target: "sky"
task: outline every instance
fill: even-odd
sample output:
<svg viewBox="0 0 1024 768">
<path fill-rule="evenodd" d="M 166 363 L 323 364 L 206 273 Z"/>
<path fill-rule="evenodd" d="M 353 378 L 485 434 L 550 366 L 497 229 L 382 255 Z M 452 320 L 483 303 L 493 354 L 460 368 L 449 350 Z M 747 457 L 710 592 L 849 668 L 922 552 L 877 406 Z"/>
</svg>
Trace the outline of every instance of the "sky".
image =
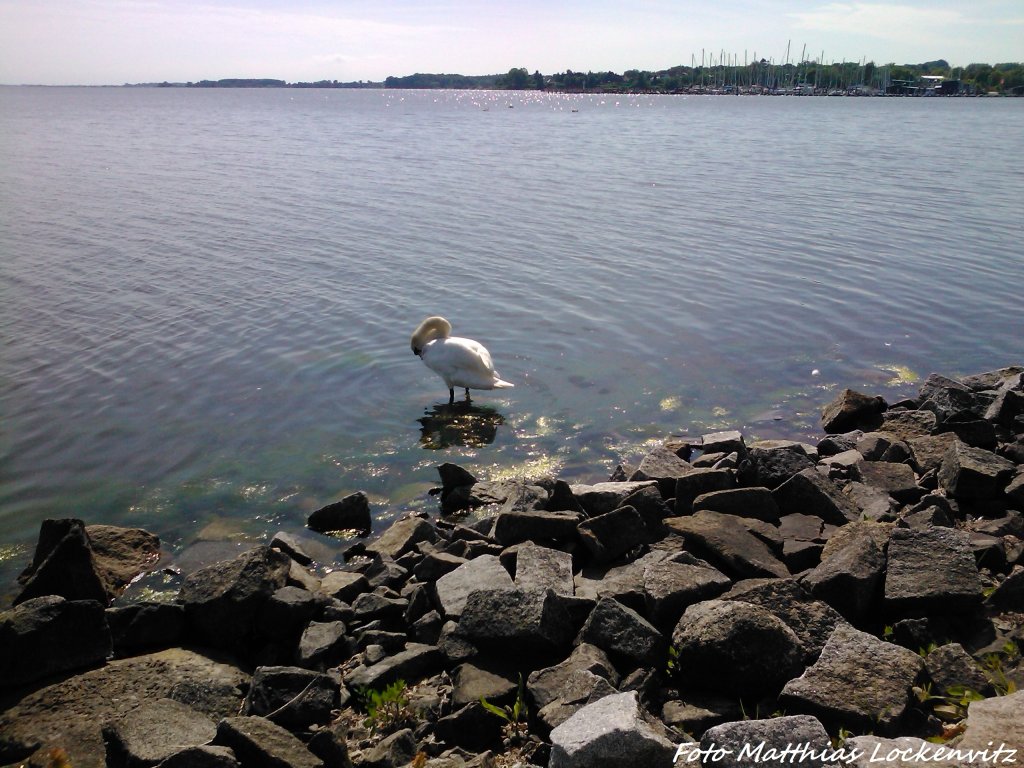
<svg viewBox="0 0 1024 768">
<path fill-rule="evenodd" d="M 953 65 L 1024 61 L 1024 0 L 897 0 L 893 2 L 799 2 L 795 0 L 653 0 L 627 3 L 603 0 L 263 0 L 0 0 L 0 84 L 104 85 L 128 83 L 264 77 L 296 81 L 373 81 L 420 72 L 478 75 L 502 73 L 519 66 L 533 72 L 659 70 L 725 54 L 741 63 L 756 57 L 779 61 L 797 61 L 805 49 L 805 60 L 917 63 L 944 58 Z"/>
</svg>

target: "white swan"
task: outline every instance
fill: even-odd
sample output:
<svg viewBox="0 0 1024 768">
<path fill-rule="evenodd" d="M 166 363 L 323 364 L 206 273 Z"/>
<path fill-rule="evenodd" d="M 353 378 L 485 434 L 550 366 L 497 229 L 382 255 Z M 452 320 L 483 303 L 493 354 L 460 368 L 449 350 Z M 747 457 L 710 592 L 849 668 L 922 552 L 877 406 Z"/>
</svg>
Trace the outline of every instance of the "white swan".
<svg viewBox="0 0 1024 768">
<path fill-rule="evenodd" d="M 411 341 L 412 351 L 432 370 L 443 378 L 449 389 L 449 405 L 454 403 L 454 387 L 461 387 L 466 389 L 466 402 L 470 401 L 469 388 L 488 390 L 515 386 L 501 379 L 494 369 L 490 354 L 486 348 L 475 340 L 450 336 L 452 326 L 444 317 L 432 316 L 424 320 L 413 333 Z"/>
</svg>

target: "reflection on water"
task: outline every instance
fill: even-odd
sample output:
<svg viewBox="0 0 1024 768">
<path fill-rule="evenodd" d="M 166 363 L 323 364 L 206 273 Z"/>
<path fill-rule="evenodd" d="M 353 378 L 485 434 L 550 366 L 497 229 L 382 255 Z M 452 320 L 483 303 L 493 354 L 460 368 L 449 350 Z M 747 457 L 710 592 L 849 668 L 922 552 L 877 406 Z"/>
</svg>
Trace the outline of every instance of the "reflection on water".
<svg viewBox="0 0 1024 768">
<path fill-rule="evenodd" d="M 421 425 L 420 445 L 424 448 L 434 450 L 447 448 L 453 446 L 480 447 L 493 443 L 497 434 L 498 427 L 504 423 L 504 417 L 493 408 L 478 406 L 464 401 L 451 404 L 436 405 L 418 420 Z"/>
</svg>

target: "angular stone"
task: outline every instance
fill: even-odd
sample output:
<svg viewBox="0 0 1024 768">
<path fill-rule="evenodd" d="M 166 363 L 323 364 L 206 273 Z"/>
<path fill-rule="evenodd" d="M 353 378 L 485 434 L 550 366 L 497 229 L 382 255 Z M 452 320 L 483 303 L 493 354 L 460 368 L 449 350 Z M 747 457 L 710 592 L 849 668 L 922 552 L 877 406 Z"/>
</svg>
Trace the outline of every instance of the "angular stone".
<svg viewBox="0 0 1024 768">
<path fill-rule="evenodd" d="M 951 434 L 966 445 L 984 450 L 995 451 L 998 445 L 998 439 L 995 427 L 990 422 L 978 419 L 964 421 L 954 420 L 945 423 L 938 428 L 938 432 Z"/>
<path fill-rule="evenodd" d="M 398 520 L 386 529 L 377 540 L 366 546 L 368 552 L 385 555 L 394 559 L 411 550 L 418 544 L 422 542 L 436 543 L 440 537 L 435 527 L 427 521 L 419 517 L 409 516 Z"/>
<path fill-rule="evenodd" d="M 721 768 L 748 768 L 753 761 L 760 766 L 774 766 L 784 768 L 793 764 L 794 748 L 807 751 L 796 753 L 799 765 L 809 768 L 823 768 L 834 763 L 824 761 L 824 757 L 833 751 L 829 735 L 820 721 L 810 715 L 792 715 L 760 720 L 746 720 L 721 724 L 707 730 L 701 737 L 700 748 L 706 751 L 717 749 L 724 750 L 722 759 L 713 763 Z M 758 756 L 751 759 L 750 754 Z"/>
<path fill-rule="evenodd" d="M 657 482 L 663 499 L 673 497 L 677 478 L 681 477 L 693 471 L 693 465 L 679 457 L 674 451 L 664 447 L 659 447 L 647 454 L 641 462 L 640 466 L 630 477 L 630 481 L 643 481 L 652 480 Z"/>
<path fill-rule="evenodd" d="M 576 528 L 582 516 L 574 512 L 560 512 L 534 511 L 532 512 L 502 512 L 496 516 L 492 536 L 504 547 L 528 541 L 539 542 L 560 542 L 575 539 Z"/>
<path fill-rule="evenodd" d="M 338 570 L 327 573 L 321 581 L 320 589 L 324 594 L 350 604 L 357 596 L 370 590 L 369 582 L 363 574 L 351 571 Z"/>
<path fill-rule="evenodd" d="M 69 601 L 60 596 L 52 595 L 28 600 L 0 614 L 0 687 L 19 685 L 41 679 L 57 673 L 103 663 L 112 651 L 111 637 L 102 603 L 91 600 Z"/>
<path fill-rule="evenodd" d="M 1017 750 L 1014 758 L 1018 763 L 1024 751 L 1024 719 L 1020 716 L 1024 708 L 1024 690 L 1006 695 L 970 702 L 964 734 L 956 744 L 956 748 L 963 751 L 974 750 L 976 755 L 987 749 L 990 755 L 997 747 L 1002 747 L 1001 759 L 1006 759 L 1008 750 L 1012 749 Z M 995 761 L 995 765 L 1003 764 Z"/>
<path fill-rule="evenodd" d="M 246 697 L 242 711 L 242 715 L 267 717 L 280 725 L 291 728 L 305 728 L 315 723 L 325 723 L 331 721 L 331 710 L 337 706 L 339 694 L 339 684 L 331 676 L 299 667 L 285 666 L 261 666 L 254 671 L 250 689 Z"/>
<path fill-rule="evenodd" d="M 517 588 L 524 591 L 550 588 L 558 595 L 574 595 L 574 589 L 572 556 L 566 552 L 536 545 L 531 542 L 524 542 L 518 549 L 514 583 Z"/>
<path fill-rule="evenodd" d="M 812 571 L 804 576 L 802 581 L 812 595 L 831 606 L 848 619 L 859 622 L 877 602 L 886 565 L 885 555 L 872 538 L 866 534 L 850 539 L 844 546 L 832 549 Z"/>
<path fill-rule="evenodd" d="M 911 688 L 923 670 L 923 659 L 914 652 L 883 641 L 842 623 L 836 627 L 815 664 L 808 668 L 801 677 L 791 680 L 784 686 L 779 703 L 788 710 L 815 715 L 827 725 L 841 723 L 852 728 L 875 728 L 888 732 L 897 726 L 907 708 Z"/>
<path fill-rule="evenodd" d="M 870 537 L 880 551 L 885 551 L 892 531 L 897 526 L 892 522 L 881 522 L 865 520 L 858 520 L 836 529 L 828 539 L 822 554 L 823 562 L 851 542 L 864 536 Z"/>
<path fill-rule="evenodd" d="M 986 599 L 986 603 L 1000 610 L 1009 611 L 1024 612 L 1024 566 L 1017 565 Z"/>
<path fill-rule="evenodd" d="M 307 749 L 303 743 L 284 728 L 262 717 L 228 717 L 218 723 L 215 744 L 230 747 L 244 766 L 263 766 L 277 768 L 323 768 L 323 763 Z"/>
<path fill-rule="evenodd" d="M 185 615 L 183 606 L 175 603 L 141 602 L 106 609 L 106 616 L 115 652 L 123 655 L 143 649 L 154 649 L 160 647 L 170 647 L 178 645 L 183 635 L 185 626 Z"/>
<path fill-rule="evenodd" d="M 307 527 L 314 531 L 321 533 L 348 530 L 355 530 L 365 534 L 370 532 L 372 521 L 368 498 L 364 492 L 359 491 L 343 498 L 339 501 L 317 509 L 308 516 Z"/>
<path fill-rule="evenodd" d="M 960 442 L 955 442 L 947 451 L 938 474 L 939 485 L 950 495 L 957 499 L 976 501 L 997 498 L 1001 495 L 1016 471 L 1013 463 L 989 451 L 968 446 Z"/>
<path fill-rule="evenodd" d="M 714 491 L 730 489 L 736 486 L 735 474 L 731 470 L 700 468 L 678 479 L 676 483 L 675 494 L 675 511 L 677 515 L 688 515 L 692 513 L 692 506 L 695 499 L 700 495 Z"/>
<path fill-rule="evenodd" d="M 736 695 L 759 695 L 773 692 L 802 671 L 805 650 L 791 628 L 764 607 L 741 601 L 710 600 L 688 607 L 672 634 L 672 643 L 678 652 L 677 667 L 680 678 L 695 686 Z"/>
<path fill-rule="evenodd" d="M 983 415 L 986 421 L 1009 428 L 1014 424 L 1016 418 L 1024 413 L 1024 393 L 1003 387 L 999 392 L 992 403 L 988 406 Z"/>
<path fill-rule="evenodd" d="M 845 622 L 842 616 L 824 601 L 814 598 L 796 579 L 751 579 L 736 583 L 729 591 L 720 596 L 720 600 L 738 600 L 759 606 L 767 610 L 792 629 L 806 652 L 805 659 L 809 661 L 817 658 L 835 627 Z"/>
<path fill-rule="evenodd" d="M 573 495 L 582 507 L 587 516 L 595 516 L 609 512 L 622 506 L 626 497 L 645 487 L 658 485 L 655 481 L 638 481 L 636 482 L 605 482 L 594 484 L 575 484 L 570 486 Z"/>
<path fill-rule="evenodd" d="M 646 566 L 643 571 L 643 587 L 648 615 L 654 625 L 664 632 L 671 632 L 688 606 L 717 596 L 730 587 L 731 580 L 711 565 L 687 553 L 683 552 L 661 561 Z"/>
<path fill-rule="evenodd" d="M 335 665 L 347 658 L 350 652 L 345 626 L 341 621 L 315 622 L 310 622 L 302 634 L 295 653 L 295 661 L 298 666 L 308 669 L 323 670 Z"/>
<path fill-rule="evenodd" d="M 202 746 L 187 747 L 176 752 L 158 764 L 157 768 L 239 768 L 239 764 L 232 750 L 227 747 L 204 745 Z"/>
<path fill-rule="evenodd" d="M 405 598 L 391 596 L 395 594 L 384 587 L 379 587 L 373 592 L 361 594 L 353 602 L 353 622 L 359 625 L 364 625 L 378 621 L 382 622 L 387 625 L 398 626 L 404 618 L 405 613 L 409 606 L 409 601 Z"/>
<path fill-rule="evenodd" d="M 313 558 L 309 555 L 300 539 L 296 536 L 285 531 L 278 531 L 274 535 L 270 542 L 270 546 L 283 552 L 289 556 L 292 560 L 301 565 L 308 566 L 313 563 Z"/>
<path fill-rule="evenodd" d="M 444 664 L 444 658 L 438 647 L 409 643 L 405 651 L 385 658 L 373 665 L 360 667 L 346 676 L 344 681 L 347 686 L 355 692 L 364 687 L 379 690 L 400 679 L 411 685 L 435 673 Z"/>
<path fill-rule="evenodd" d="M 1018 377 L 1024 370 L 1023 366 L 1008 366 L 1003 368 L 962 377 L 959 382 L 975 391 L 997 390 L 1011 384 L 1015 381 L 1019 381 Z"/>
<path fill-rule="evenodd" d="M 514 702 L 518 689 L 518 683 L 512 676 L 488 669 L 473 663 L 466 662 L 456 667 L 452 675 L 452 703 L 457 708 L 480 701 L 483 697 L 490 703 L 500 706 Z"/>
<path fill-rule="evenodd" d="M 291 560 L 286 554 L 261 545 L 231 560 L 218 563 L 199 569 L 185 578 L 177 599 L 185 605 L 186 619 L 193 636 L 199 641 L 214 647 L 231 649 L 252 634 L 255 619 L 263 605 L 275 591 L 285 586 Z"/>
<path fill-rule="evenodd" d="M 428 552 L 414 568 L 413 572 L 417 580 L 425 584 L 433 582 L 468 562 L 466 558 L 443 552 Z"/>
<path fill-rule="evenodd" d="M 991 686 L 986 676 L 978 664 L 959 643 L 948 643 L 931 651 L 925 658 L 926 670 L 933 683 L 933 693 L 944 696 L 951 687 L 958 686 L 980 693 L 987 693 Z"/>
<path fill-rule="evenodd" d="M 582 708 L 551 732 L 552 749 L 548 768 L 616 768 L 627 765 L 670 765 L 676 749 L 663 726 L 651 720 L 641 707 L 635 692 L 606 696 Z"/>
<path fill-rule="evenodd" d="M 704 510 L 708 510 L 724 514 L 752 518 L 772 523 L 779 523 L 779 508 L 770 490 L 763 487 L 749 487 L 709 492 L 699 496 L 694 500 L 692 509 L 694 513 Z"/>
<path fill-rule="evenodd" d="M 704 454 L 721 453 L 725 454 L 736 453 L 741 457 L 745 456 L 747 450 L 742 433 L 738 431 L 733 430 L 702 435 L 702 450 Z"/>
<path fill-rule="evenodd" d="M 583 520 L 578 524 L 577 529 L 579 535 L 594 561 L 603 563 L 612 561 L 643 543 L 646 538 L 646 529 L 638 512 L 633 507 L 625 506 L 604 514 Z"/>
<path fill-rule="evenodd" d="M 818 516 L 798 513 L 793 513 L 780 517 L 779 530 L 784 540 L 815 541 L 823 541 L 824 520 Z"/>
<path fill-rule="evenodd" d="M 683 535 L 689 545 L 697 548 L 702 556 L 725 573 L 736 578 L 748 578 L 772 576 L 785 577 L 790 575 L 784 564 L 775 557 L 765 543 L 750 533 L 737 518 L 708 511 L 702 511 L 692 516 L 671 518 L 664 521 L 670 529 Z"/>
<path fill-rule="evenodd" d="M 898 501 L 905 503 L 913 503 L 926 493 L 923 489 L 917 486 L 917 480 L 911 467 L 905 464 L 882 461 L 865 461 L 860 466 L 861 481 L 867 485 L 881 489 Z"/>
<path fill-rule="evenodd" d="M 261 607 L 257 620 L 261 636 L 276 640 L 295 639 L 302 631 L 303 626 L 311 619 L 317 608 L 317 603 L 313 594 L 307 590 L 292 586 L 285 586 L 273 593 Z"/>
<path fill-rule="evenodd" d="M 941 433 L 934 435 L 929 435 L 913 438 L 907 443 L 910 447 L 914 467 L 919 474 L 924 474 L 930 471 L 939 469 L 945 456 L 949 449 L 957 439 L 956 435 L 952 433 Z"/>
<path fill-rule="evenodd" d="M 42 596 L 57 595 L 69 601 L 93 600 L 106 605 L 112 596 L 102 579 L 94 559 L 89 539 L 83 521 L 75 519 L 43 520 L 32 564 L 19 577 L 19 582 L 24 585 L 23 590 L 14 600 L 14 605 Z"/>
<path fill-rule="evenodd" d="M 475 590 L 511 590 L 515 588 L 512 578 L 501 564 L 499 558 L 493 555 L 482 555 L 469 561 L 437 580 L 434 586 L 438 604 L 445 617 L 457 617 L 462 614 L 469 596 Z"/>
<path fill-rule="evenodd" d="M 561 648 L 569 643 L 572 629 L 561 599 L 551 590 L 527 592 L 516 590 L 476 590 L 469 595 L 458 624 L 459 633 L 473 644 L 491 646 L 500 650 L 515 650 L 523 652 L 549 651 Z"/>
<path fill-rule="evenodd" d="M 143 529 L 93 524 L 85 527 L 96 568 L 111 598 L 116 597 L 139 575 L 149 571 L 157 562 L 161 556 L 159 536 Z"/>
<path fill-rule="evenodd" d="M 879 488 L 867 485 L 858 481 L 850 481 L 843 489 L 843 495 L 850 500 L 859 512 L 858 518 L 873 521 L 895 513 L 899 507 L 899 503 L 885 491 Z"/>
<path fill-rule="evenodd" d="M 537 717 L 548 727 L 553 729 L 564 722 L 583 707 L 600 699 L 618 692 L 606 678 L 587 670 L 576 670 L 569 673 L 554 699 L 542 706 L 538 704 Z"/>
<path fill-rule="evenodd" d="M 605 695 L 615 692 L 614 686 L 619 682 L 617 672 L 605 653 L 598 647 L 582 642 L 573 651 L 567 659 L 554 666 L 531 672 L 527 680 L 526 687 L 535 706 L 541 710 L 555 703 L 575 704 L 577 709 L 590 702 L 595 691 Z M 582 696 L 579 690 L 581 681 L 585 682 L 590 689 Z M 599 687 L 594 678 L 604 679 L 608 685 Z M 554 726 L 567 719 L 567 715 L 559 720 Z M 564 710 L 557 713 L 556 718 L 565 714 Z"/>
<path fill-rule="evenodd" d="M 592 644 L 610 654 L 627 659 L 633 665 L 655 666 L 665 658 L 667 647 L 664 635 L 637 613 L 611 598 L 602 598 L 597 603 L 579 634 L 580 642 Z"/>
<path fill-rule="evenodd" d="M 110 764 L 130 766 L 153 766 L 170 757 L 185 747 L 202 746 L 212 741 L 217 732 L 217 726 L 210 718 L 177 701 L 167 698 L 162 698 L 145 702 L 116 721 L 104 727 L 103 731 L 107 747 L 108 760 Z"/>
<path fill-rule="evenodd" d="M 850 500 L 843 495 L 837 485 L 814 468 L 803 470 L 782 484 L 772 492 L 778 507 L 780 515 L 798 514 L 813 515 L 832 525 L 843 525 L 858 518 L 858 510 Z"/>
<path fill-rule="evenodd" d="M 908 442 L 914 438 L 935 433 L 937 426 L 937 418 L 934 413 L 924 410 L 912 410 L 894 409 L 882 414 L 881 423 L 877 426 L 877 430 L 891 433 L 901 440 Z"/>
<path fill-rule="evenodd" d="M 922 404 L 922 408 L 929 410 L 936 414 L 940 422 L 945 421 L 956 414 L 965 411 L 973 411 L 978 407 L 973 391 L 959 382 L 932 372 L 919 389 L 919 399 Z"/>
<path fill-rule="evenodd" d="M 909 613 L 947 613 L 968 610 L 978 605 L 982 598 L 982 582 L 971 547 L 969 533 L 947 528 L 934 528 L 927 530 L 894 529 L 890 538 L 887 553 L 888 562 L 884 587 L 884 600 L 887 608 L 902 615 Z"/>
<path fill-rule="evenodd" d="M 748 464 L 739 471 L 745 486 L 760 486 L 773 490 L 792 476 L 806 469 L 813 469 L 815 463 L 807 454 L 806 450 L 798 444 L 785 444 L 774 448 L 751 447 L 748 452 Z"/>
<path fill-rule="evenodd" d="M 821 425 L 823 430 L 828 433 L 841 433 L 855 429 L 860 425 L 885 410 L 888 406 L 883 398 L 870 396 L 846 388 L 830 403 L 823 410 L 821 418 Z"/>
<path fill-rule="evenodd" d="M 364 752 L 362 759 L 360 763 L 361 768 L 384 768 L 404 766 L 410 763 L 416 754 L 416 743 L 411 729 L 404 729 L 384 737 L 376 744 Z"/>
</svg>

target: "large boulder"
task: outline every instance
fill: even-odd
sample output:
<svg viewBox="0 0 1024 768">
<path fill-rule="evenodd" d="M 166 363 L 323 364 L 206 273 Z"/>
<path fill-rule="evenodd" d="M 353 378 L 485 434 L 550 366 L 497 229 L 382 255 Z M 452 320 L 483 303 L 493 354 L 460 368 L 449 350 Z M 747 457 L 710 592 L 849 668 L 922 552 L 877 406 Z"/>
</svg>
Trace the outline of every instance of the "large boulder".
<svg viewBox="0 0 1024 768">
<path fill-rule="evenodd" d="M 777 524 L 779 520 L 779 508 L 771 492 L 766 487 L 746 487 L 708 492 L 700 495 L 694 500 L 692 508 L 695 513 L 706 510 L 732 515 L 751 518 Z"/>
<path fill-rule="evenodd" d="M 692 511 L 692 505 L 696 498 L 705 493 L 733 488 L 736 486 L 735 472 L 725 469 L 698 468 L 677 479 L 675 487 L 675 511 L 677 515 L 689 515 Z"/>
<path fill-rule="evenodd" d="M 877 603 L 886 565 L 886 560 L 883 548 L 878 546 L 873 538 L 866 534 L 848 538 L 845 545 L 830 548 L 827 557 L 823 557 L 821 563 L 803 577 L 802 582 L 814 596 L 828 604 L 848 619 L 858 622 Z"/>
<path fill-rule="evenodd" d="M 968 446 L 958 440 L 950 446 L 944 457 L 938 475 L 939 485 L 950 495 L 957 499 L 972 501 L 980 501 L 997 498 L 1001 495 L 1014 474 L 1016 465 L 1006 459 L 989 451 Z"/>
<path fill-rule="evenodd" d="M 259 546 L 231 560 L 214 564 L 198 570 L 186 577 L 179 592 L 178 601 L 184 604 L 189 630 L 197 641 L 218 648 L 235 649 L 253 635 L 255 620 L 263 606 L 275 591 L 286 585 L 291 559 L 283 553 L 265 546 Z"/>
<path fill-rule="evenodd" d="M 339 683 L 330 675 L 298 667 L 282 666 L 261 666 L 254 671 L 250 689 L 245 698 L 242 714 L 267 717 L 280 725 L 293 728 L 305 728 L 312 724 L 329 722 L 339 699 Z"/>
<path fill-rule="evenodd" d="M 142 703 L 139 707 L 104 726 L 103 733 L 107 748 L 107 765 L 135 768 L 155 765 L 186 748 L 205 745 L 213 740 L 217 732 L 217 725 L 212 719 L 182 703 L 169 698 L 162 698 Z"/>
<path fill-rule="evenodd" d="M 772 493 L 781 515 L 802 514 L 815 516 L 832 525 L 843 525 L 858 518 L 858 511 L 855 505 L 843 494 L 835 483 L 812 467 L 801 471 L 778 486 Z"/>
<path fill-rule="evenodd" d="M 230 747 L 244 766 L 264 766 L 278 768 L 324 768 L 321 760 L 311 753 L 301 741 L 284 728 L 265 718 L 252 716 L 239 716 L 222 719 L 218 725 L 214 744 Z"/>
<path fill-rule="evenodd" d="M 441 651 L 435 646 L 409 643 L 404 651 L 385 657 L 376 663 L 356 668 L 345 677 L 345 683 L 354 691 L 364 688 L 380 690 L 400 679 L 412 684 L 421 680 L 437 672 L 441 667 L 444 660 Z"/>
<path fill-rule="evenodd" d="M 909 613 L 948 613 L 969 610 L 981 603 L 983 585 L 971 545 L 970 533 L 949 528 L 936 527 L 922 530 L 895 529 L 890 538 L 887 553 L 887 567 L 884 585 L 884 601 L 888 610 L 901 615 Z"/>
<path fill-rule="evenodd" d="M 848 389 L 844 389 L 836 398 L 823 409 L 821 417 L 821 425 L 823 430 L 828 433 L 841 433 L 850 431 L 869 421 L 887 408 L 887 404 L 883 398 L 871 396 Z"/>
<path fill-rule="evenodd" d="M 551 732 L 552 747 L 549 768 L 619 768 L 626 765 L 670 765 L 676 749 L 665 727 L 651 718 L 641 707 L 635 692 L 606 696 L 582 708 Z"/>
<path fill-rule="evenodd" d="M 643 569 L 643 589 L 647 613 L 653 624 L 666 633 L 670 633 L 687 607 L 695 603 L 715 597 L 730 587 L 731 580 L 708 563 L 683 551 L 666 559 L 651 563 Z"/>
<path fill-rule="evenodd" d="M 695 686 L 737 695 L 757 695 L 774 692 L 803 670 L 804 648 L 791 628 L 765 608 L 741 601 L 709 600 L 689 607 L 680 620 L 672 636 L 672 642 L 678 653 L 677 665 L 680 678 Z"/>
<path fill-rule="evenodd" d="M 438 605 L 446 617 L 458 618 L 465 608 L 466 602 L 471 593 L 478 590 L 512 590 L 516 586 L 496 555 L 481 555 L 465 563 L 437 580 L 434 585 Z"/>
<path fill-rule="evenodd" d="M 709 763 L 722 768 L 746 768 L 753 764 L 783 768 L 796 763 L 807 768 L 821 768 L 832 764 L 825 759 L 832 751 L 830 737 L 820 721 L 809 715 L 792 715 L 760 720 L 746 720 L 726 723 L 710 728 L 702 735 L 699 746 L 709 756 L 713 754 L 721 758 Z"/>
<path fill-rule="evenodd" d="M 889 733 L 898 725 L 907 708 L 911 689 L 923 670 L 924 660 L 915 653 L 899 646 L 885 642 L 845 624 L 840 624 L 834 630 L 817 661 L 798 678 L 789 681 L 782 690 L 780 702 L 787 711 L 814 715 L 827 725 L 837 725 L 851 729 L 875 728 Z"/>
<path fill-rule="evenodd" d="M 596 604 L 579 635 L 580 642 L 591 644 L 616 657 L 626 658 L 632 665 L 647 666 L 656 666 L 665 658 L 667 647 L 664 637 L 657 629 L 637 613 L 611 598 L 602 598 Z"/>
<path fill-rule="evenodd" d="M 355 530 L 365 535 L 371 530 L 372 522 L 368 499 L 364 492 L 360 491 L 344 497 L 341 500 L 317 509 L 308 516 L 307 527 L 320 533 L 327 533 L 346 530 Z"/>
<path fill-rule="evenodd" d="M 595 562 L 609 562 L 625 554 L 643 543 L 647 538 L 645 526 L 637 510 L 630 506 L 624 506 L 610 512 L 583 520 L 576 526 L 579 536 Z"/>
<path fill-rule="evenodd" d="M 387 528 L 378 539 L 366 546 L 366 551 L 393 558 L 397 558 L 414 548 L 416 544 L 423 542 L 437 542 L 439 535 L 436 528 L 426 520 L 416 516 L 409 516 L 396 521 Z"/>
<path fill-rule="evenodd" d="M 512 650 L 524 653 L 535 652 L 549 652 L 566 646 L 571 638 L 572 628 L 569 616 L 561 598 L 552 591 L 494 590 L 476 590 L 469 595 L 458 623 L 459 633 L 473 644 L 507 651 Z"/>
<path fill-rule="evenodd" d="M 617 692 L 615 687 L 619 681 L 615 668 L 602 650 L 587 643 L 580 643 L 567 659 L 554 666 L 530 672 L 526 685 L 538 717 L 550 728 L 558 726 L 581 708 L 594 701 Z"/>
<path fill-rule="evenodd" d="M 47 596 L 28 600 L 0 614 L 0 687 L 20 685 L 42 679 L 57 673 L 103 663 L 112 651 L 111 637 L 102 603 L 90 600 L 69 601 L 60 596 Z"/>
<path fill-rule="evenodd" d="M 737 517 L 705 510 L 691 516 L 669 518 L 664 522 L 673 531 L 683 535 L 689 548 L 695 549 L 697 553 L 728 575 L 736 578 L 775 577 L 786 577 L 790 575 L 788 570 L 763 541 L 750 533 Z"/>
<path fill-rule="evenodd" d="M 557 594 L 566 595 L 574 595 L 573 566 L 571 554 L 558 550 L 537 545 L 530 542 L 524 542 L 517 550 L 514 582 L 516 587 L 525 591 L 550 588 Z"/>
<path fill-rule="evenodd" d="M 572 493 L 583 509 L 587 516 L 594 517 L 614 510 L 622 506 L 626 498 L 640 489 L 650 486 L 657 486 L 656 481 L 638 481 L 634 482 L 605 482 L 593 484 L 577 484 L 570 486 Z"/>
<path fill-rule="evenodd" d="M 673 498 L 676 479 L 693 471 L 693 465 L 679 457 L 675 451 L 665 447 L 659 447 L 647 454 L 643 459 L 639 467 L 630 477 L 630 481 L 647 481 L 652 480 L 657 482 L 663 498 Z"/>
</svg>

